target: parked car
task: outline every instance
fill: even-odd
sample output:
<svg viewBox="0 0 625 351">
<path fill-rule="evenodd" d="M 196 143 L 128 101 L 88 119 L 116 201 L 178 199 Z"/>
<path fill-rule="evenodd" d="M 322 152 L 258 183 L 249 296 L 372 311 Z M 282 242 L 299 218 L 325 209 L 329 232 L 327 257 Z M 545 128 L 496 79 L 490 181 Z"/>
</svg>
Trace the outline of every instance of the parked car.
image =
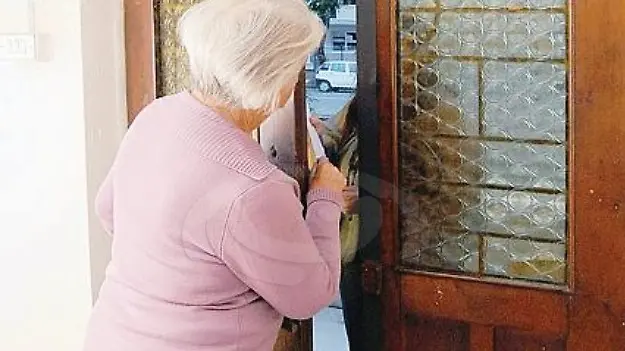
<svg viewBox="0 0 625 351">
<path fill-rule="evenodd" d="M 328 92 L 337 89 L 355 89 L 357 84 L 357 66 L 356 62 L 344 61 L 328 61 L 321 65 L 315 77 L 316 79 L 318 88 L 323 92 Z"/>
</svg>

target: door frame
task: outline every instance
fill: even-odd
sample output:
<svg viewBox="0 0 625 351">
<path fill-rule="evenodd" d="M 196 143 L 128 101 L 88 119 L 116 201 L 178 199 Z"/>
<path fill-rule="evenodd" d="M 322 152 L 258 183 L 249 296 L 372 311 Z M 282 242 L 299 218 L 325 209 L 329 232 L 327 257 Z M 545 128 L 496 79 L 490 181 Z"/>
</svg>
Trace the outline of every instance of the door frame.
<svg viewBox="0 0 625 351">
<path fill-rule="evenodd" d="M 152 101 L 156 98 L 156 72 L 155 21 L 154 0 L 123 0 L 124 16 L 125 56 L 128 124 L 130 125 L 138 113 Z"/>
<path fill-rule="evenodd" d="M 597 350 L 605 349 L 598 341 L 608 337 L 625 350 L 625 274 L 621 271 L 625 264 L 625 121 L 623 117 L 625 111 L 625 46 L 622 41 L 625 36 L 625 3 L 617 4 L 609 0 L 570 0 L 572 11 L 572 36 L 571 55 L 573 64 L 571 86 L 572 96 L 570 108 L 572 119 L 571 137 L 572 143 L 570 180 L 571 188 L 571 261 L 574 274 L 572 284 L 574 291 L 573 302 L 570 306 L 571 322 L 571 337 L 567 345 L 570 351 Z M 605 240 L 597 240 L 595 234 L 604 234 L 607 227 L 614 234 Z M 602 118 L 601 123 L 596 122 L 596 118 Z"/>
<path fill-rule="evenodd" d="M 404 279 L 400 265 L 397 191 L 398 177 L 398 152 L 397 99 L 398 93 L 397 0 L 376 0 L 377 20 L 377 68 L 380 164 L 382 219 L 380 264 L 383 274 L 382 294 L 384 333 L 384 350 L 406 350 L 405 311 L 409 309 L 421 313 L 493 326 L 507 317 L 506 310 L 514 304 L 489 304 L 490 314 L 480 314 L 456 304 L 438 305 L 436 289 L 454 293 L 453 282 L 461 279 L 467 283 L 467 293 L 477 301 L 492 300 L 501 294 L 517 294 L 530 289 L 535 290 L 534 303 L 543 304 L 540 310 L 566 317 L 570 323 L 550 324 L 548 317 L 535 326 L 536 319 L 525 313 L 514 316 L 513 326 L 544 329 L 565 337 L 568 351 L 613 350 L 603 340 L 609 339 L 611 343 L 625 349 L 625 274 L 620 272 L 625 265 L 625 118 L 625 74 L 625 47 L 621 40 L 625 35 L 625 4 L 616 5 L 612 0 L 570 0 L 570 60 L 572 64 L 569 79 L 569 207 L 568 254 L 569 286 L 565 291 L 548 287 L 510 282 L 503 284 L 495 279 L 483 280 L 436 273 L 410 272 L 416 279 Z M 470 332 L 470 350 L 493 350 L 492 328 L 473 328 Z M 501 283 L 497 296 L 482 296 L 489 293 L 485 286 Z M 403 289 L 411 289 L 419 298 L 401 295 Z M 607 233 L 606 240 L 596 240 Z M 445 301 L 453 301 L 456 295 Z"/>
</svg>

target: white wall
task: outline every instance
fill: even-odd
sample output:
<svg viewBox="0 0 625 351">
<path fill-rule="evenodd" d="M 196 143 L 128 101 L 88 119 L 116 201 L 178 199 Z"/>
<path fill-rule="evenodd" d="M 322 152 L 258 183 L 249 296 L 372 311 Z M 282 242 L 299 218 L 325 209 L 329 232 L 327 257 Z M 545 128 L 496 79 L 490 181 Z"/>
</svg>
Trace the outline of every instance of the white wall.
<svg viewBox="0 0 625 351">
<path fill-rule="evenodd" d="M 124 130 L 124 103 L 121 1 L 35 0 L 35 22 L 40 41 L 40 59 L 36 62 L 0 62 L 0 350 L 23 351 L 80 351 L 85 326 L 91 307 L 94 292 L 102 278 L 103 268 L 108 259 L 109 245 L 92 215 L 91 203 L 97 186 L 104 175 Z M 0 22 L 4 21 L 10 13 L 0 12 Z"/>
</svg>

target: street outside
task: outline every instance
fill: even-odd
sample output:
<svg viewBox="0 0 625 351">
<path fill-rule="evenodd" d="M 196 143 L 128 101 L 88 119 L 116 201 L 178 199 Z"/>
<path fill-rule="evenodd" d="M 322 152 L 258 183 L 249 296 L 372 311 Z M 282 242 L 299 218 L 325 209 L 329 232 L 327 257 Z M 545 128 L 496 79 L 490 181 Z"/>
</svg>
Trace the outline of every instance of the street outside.
<svg viewBox="0 0 625 351">
<path fill-rule="evenodd" d="M 309 87 L 306 92 L 307 100 L 312 114 L 317 116 L 321 119 L 330 119 L 338 113 L 348 102 L 354 93 L 349 91 L 334 91 L 326 93 L 321 92 L 315 87 Z"/>
</svg>

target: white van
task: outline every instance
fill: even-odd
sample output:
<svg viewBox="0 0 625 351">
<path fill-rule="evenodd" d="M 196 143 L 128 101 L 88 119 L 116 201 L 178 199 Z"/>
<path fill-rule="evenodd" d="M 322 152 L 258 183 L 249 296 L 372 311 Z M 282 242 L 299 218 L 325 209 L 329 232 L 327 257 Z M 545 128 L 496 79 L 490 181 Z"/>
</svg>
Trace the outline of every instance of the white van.
<svg viewBox="0 0 625 351">
<path fill-rule="evenodd" d="M 327 61 L 322 65 L 321 65 L 315 77 L 319 88 L 323 92 L 328 92 L 334 89 L 355 89 L 357 85 L 357 66 L 356 62 L 344 61 Z"/>
</svg>

